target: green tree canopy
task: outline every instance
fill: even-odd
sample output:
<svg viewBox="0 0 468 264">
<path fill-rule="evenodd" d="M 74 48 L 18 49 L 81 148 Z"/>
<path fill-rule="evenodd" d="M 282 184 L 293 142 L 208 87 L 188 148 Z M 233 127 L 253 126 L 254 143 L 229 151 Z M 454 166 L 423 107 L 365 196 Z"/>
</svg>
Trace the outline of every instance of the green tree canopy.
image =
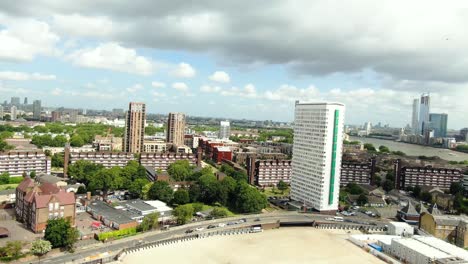
<svg viewBox="0 0 468 264">
<path fill-rule="evenodd" d="M 238 186 L 238 190 L 237 191 L 238 195 L 236 203 L 236 208 L 238 212 L 243 213 L 258 213 L 267 206 L 267 200 L 264 194 L 261 193 L 253 187 L 248 184 L 242 181 Z"/>
<path fill-rule="evenodd" d="M 368 197 L 364 194 L 360 194 L 356 202 L 357 202 L 358 205 L 363 206 L 367 204 L 368 202 Z"/>
<path fill-rule="evenodd" d="M 178 160 L 168 166 L 167 173 L 176 181 L 184 181 L 190 176 L 192 169 L 188 161 L 189 160 Z"/>
<path fill-rule="evenodd" d="M 50 242 L 46 240 L 38 239 L 32 242 L 31 251 L 34 255 L 39 256 L 39 257 L 44 255 L 48 253 L 52 248 L 52 246 Z"/>
<path fill-rule="evenodd" d="M 162 181 L 157 181 L 155 182 L 154 182 L 149 190 L 148 194 L 148 198 L 151 199 L 156 200 L 160 200 L 166 203 L 170 203 L 173 197 L 173 190 L 171 187 L 168 182 Z"/>
<path fill-rule="evenodd" d="M 183 224 L 187 223 L 192 217 L 194 213 L 194 209 L 193 209 L 192 205 L 188 204 L 184 205 L 180 205 L 175 208 L 173 212 L 173 214 L 177 219 L 177 223 L 182 225 Z"/>
<path fill-rule="evenodd" d="M 84 139 L 78 134 L 74 134 L 70 139 L 70 146 L 75 147 L 82 147 L 85 143 Z"/>
<path fill-rule="evenodd" d="M 353 195 L 358 195 L 363 193 L 364 191 L 360 186 L 353 182 L 346 184 L 346 191 Z"/>
<path fill-rule="evenodd" d="M 62 218 L 57 219 L 52 219 L 48 220 L 44 236 L 44 239 L 50 242 L 53 248 L 64 247 L 68 249 L 71 249 L 78 238 L 78 234 L 75 228 L 71 227 L 70 222 Z"/>
<path fill-rule="evenodd" d="M 380 147 L 379 145 L 379 151 L 383 153 L 389 153 L 390 151 L 390 149 L 386 146 L 381 145 Z"/>
<path fill-rule="evenodd" d="M 450 188 L 450 192 L 452 195 L 463 194 L 464 190 L 464 187 L 462 183 L 460 182 L 452 182 Z"/>
<path fill-rule="evenodd" d="M 277 185 L 277 188 L 281 191 L 283 192 L 288 189 L 288 187 L 287 183 L 286 183 L 282 180 L 280 180 Z"/>
<path fill-rule="evenodd" d="M 144 217 L 141 223 L 138 227 L 138 231 L 142 231 L 144 232 L 150 230 L 152 230 L 158 228 L 159 224 L 159 214 L 158 212 L 154 212 L 154 213 L 149 214 Z"/>
<path fill-rule="evenodd" d="M 173 204 L 182 205 L 186 204 L 190 202 L 189 194 L 187 190 L 180 188 L 174 193 Z"/>
<path fill-rule="evenodd" d="M 395 185 L 395 183 L 393 181 L 389 180 L 385 180 L 382 185 L 382 188 L 386 191 L 388 192 L 394 189 Z"/>
<path fill-rule="evenodd" d="M 143 187 L 149 183 L 149 180 L 144 178 L 140 178 L 136 179 L 129 185 L 128 190 L 130 194 L 134 197 L 141 198 L 143 198 Z"/>
<path fill-rule="evenodd" d="M 364 149 L 365 149 L 369 151 L 376 151 L 376 149 L 373 144 L 369 143 L 365 143 L 364 145 Z"/>
</svg>

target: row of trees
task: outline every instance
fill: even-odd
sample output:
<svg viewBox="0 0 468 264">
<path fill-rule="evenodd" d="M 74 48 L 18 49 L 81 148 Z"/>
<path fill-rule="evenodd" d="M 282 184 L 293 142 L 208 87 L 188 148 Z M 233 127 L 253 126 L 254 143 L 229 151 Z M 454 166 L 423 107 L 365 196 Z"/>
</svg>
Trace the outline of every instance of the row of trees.
<svg viewBox="0 0 468 264">
<path fill-rule="evenodd" d="M 406 154 L 404 152 L 400 151 L 392 151 L 386 146 L 382 145 L 378 147 L 378 152 L 383 153 L 389 153 L 400 156 L 406 156 Z M 377 152 L 377 149 L 373 144 L 369 143 L 365 143 L 363 148 L 370 152 Z"/>
<path fill-rule="evenodd" d="M 117 167 L 109 168 L 105 168 L 101 165 L 96 164 L 89 161 L 81 160 L 69 166 L 68 171 L 69 176 L 75 180 L 84 184 L 87 186 L 87 191 L 96 192 L 94 191 L 101 190 L 105 196 L 109 191 L 127 189 L 132 196 L 136 198 L 143 198 L 143 188 L 150 183 L 149 182 L 146 177 L 146 169 L 135 161 L 129 161 L 127 165 L 123 168 Z"/>
</svg>

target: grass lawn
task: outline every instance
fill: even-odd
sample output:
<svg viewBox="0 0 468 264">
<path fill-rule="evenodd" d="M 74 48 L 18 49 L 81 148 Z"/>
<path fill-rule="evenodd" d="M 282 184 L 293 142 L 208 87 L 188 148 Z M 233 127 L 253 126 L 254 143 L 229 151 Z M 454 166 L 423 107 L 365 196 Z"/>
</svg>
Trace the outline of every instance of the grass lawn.
<svg viewBox="0 0 468 264">
<path fill-rule="evenodd" d="M 0 191 L 8 189 L 14 189 L 20 184 L 2 184 L 4 185 L 0 185 Z"/>
<path fill-rule="evenodd" d="M 264 192 L 263 192 L 267 197 L 274 196 L 289 196 L 290 192 L 290 188 L 289 188 L 283 192 L 279 190 L 276 187 L 273 191 L 273 187 L 266 187 Z"/>
<path fill-rule="evenodd" d="M 218 206 L 216 207 L 224 208 L 227 212 L 227 217 L 237 216 L 236 215 L 236 214 L 232 212 L 227 208 L 223 206 Z M 204 204 L 203 205 L 202 211 L 206 211 L 211 209 L 216 206 L 212 206 Z M 191 206 L 194 203 L 190 203 Z"/>
</svg>

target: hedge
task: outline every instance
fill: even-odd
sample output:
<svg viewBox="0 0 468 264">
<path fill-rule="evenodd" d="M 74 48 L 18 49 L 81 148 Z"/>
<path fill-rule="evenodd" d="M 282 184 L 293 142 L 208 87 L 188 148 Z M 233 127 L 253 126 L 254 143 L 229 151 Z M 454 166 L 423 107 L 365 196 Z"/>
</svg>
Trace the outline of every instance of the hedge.
<svg viewBox="0 0 468 264">
<path fill-rule="evenodd" d="M 101 233 L 97 235 L 97 239 L 100 241 L 105 241 L 111 239 L 118 239 L 124 237 L 135 235 L 137 232 L 136 227 L 133 227 L 129 228 L 113 231 Z"/>
</svg>

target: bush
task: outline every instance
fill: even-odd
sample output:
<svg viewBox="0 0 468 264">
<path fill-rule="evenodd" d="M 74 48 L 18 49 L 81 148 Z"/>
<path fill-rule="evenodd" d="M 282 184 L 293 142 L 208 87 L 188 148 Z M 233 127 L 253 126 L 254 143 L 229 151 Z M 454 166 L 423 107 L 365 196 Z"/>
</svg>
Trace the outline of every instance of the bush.
<svg viewBox="0 0 468 264">
<path fill-rule="evenodd" d="M 194 210 L 194 212 L 199 212 L 203 210 L 203 208 L 204 204 L 202 203 L 193 203 L 192 206 Z"/>
<path fill-rule="evenodd" d="M 24 178 L 20 176 L 18 177 L 10 177 L 9 182 L 9 184 L 17 184 L 21 183 L 24 179 Z"/>
<path fill-rule="evenodd" d="M 129 228 L 113 231 L 101 233 L 97 235 L 98 240 L 101 241 L 105 241 L 111 239 L 117 239 L 134 235 L 138 232 L 137 231 L 136 227 L 133 227 Z"/>
<path fill-rule="evenodd" d="M 210 216 L 211 216 L 215 218 L 220 218 L 227 217 L 228 213 L 226 209 L 224 208 L 218 207 L 214 207 L 212 211 L 210 212 Z"/>
</svg>

